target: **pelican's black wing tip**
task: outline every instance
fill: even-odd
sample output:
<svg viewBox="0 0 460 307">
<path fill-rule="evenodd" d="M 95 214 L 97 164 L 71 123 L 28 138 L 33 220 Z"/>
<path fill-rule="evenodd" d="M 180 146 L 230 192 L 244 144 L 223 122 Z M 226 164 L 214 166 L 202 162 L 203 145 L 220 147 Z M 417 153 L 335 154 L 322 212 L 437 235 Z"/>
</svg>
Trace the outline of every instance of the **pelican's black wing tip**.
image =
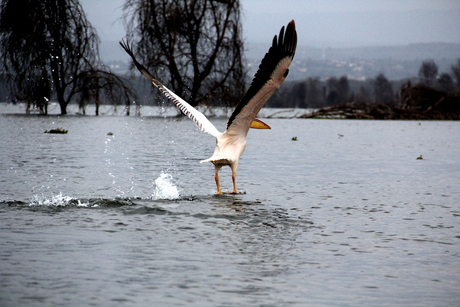
<svg viewBox="0 0 460 307">
<path fill-rule="evenodd" d="M 297 34 L 294 20 L 291 20 L 288 24 L 281 41 L 281 36 L 280 39 L 280 46 L 283 46 L 283 49 L 294 57 L 295 52 L 297 44 Z"/>
<path fill-rule="evenodd" d="M 273 36 L 272 48 L 284 53 L 285 55 L 294 57 L 295 52 L 297 44 L 297 34 L 294 20 L 291 20 L 287 26 L 283 26 L 278 35 Z"/>
<path fill-rule="evenodd" d="M 127 39 L 123 39 L 119 41 L 120 46 L 132 57 L 134 56 L 132 49 L 132 43 L 131 45 Z"/>
<path fill-rule="evenodd" d="M 297 35 L 295 27 L 295 21 L 291 20 L 287 26 L 283 26 L 278 35 L 274 35 L 272 45 L 262 60 L 248 90 L 234 110 L 227 124 L 227 129 L 230 127 L 236 117 L 246 105 L 250 101 L 271 77 L 273 72 L 281 61 L 287 58 L 293 59 L 296 50 L 297 42 Z M 288 75 L 289 70 L 287 69 L 284 73 L 284 77 Z"/>
<path fill-rule="evenodd" d="M 132 59 L 135 66 L 141 73 L 145 75 L 150 79 L 154 78 L 153 77 L 144 66 L 137 61 L 134 55 L 133 49 L 133 45 L 131 43 L 130 44 L 128 39 L 123 40 L 123 39 L 119 41 L 119 43 L 121 46 L 128 54 Z"/>
</svg>

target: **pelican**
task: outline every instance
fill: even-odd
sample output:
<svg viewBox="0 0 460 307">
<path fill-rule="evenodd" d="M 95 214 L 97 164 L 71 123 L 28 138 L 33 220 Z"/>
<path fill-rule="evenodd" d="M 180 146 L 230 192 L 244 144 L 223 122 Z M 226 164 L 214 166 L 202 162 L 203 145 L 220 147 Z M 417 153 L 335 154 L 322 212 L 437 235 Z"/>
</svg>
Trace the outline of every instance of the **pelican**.
<svg viewBox="0 0 460 307">
<path fill-rule="evenodd" d="M 215 170 L 215 181 L 218 194 L 222 194 L 218 171 L 224 166 L 229 165 L 232 171 L 233 194 L 238 193 L 236 182 L 236 177 L 239 160 L 246 147 L 246 137 L 250 128 L 271 129 L 268 125 L 255 117 L 267 101 L 279 88 L 287 76 L 295 53 L 297 42 L 297 36 L 294 19 L 286 27 L 282 27 L 278 36 L 274 36 L 272 45 L 262 60 L 249 88 L 236 107 L 229 119 L 225 131 L 221 132 L 200 112 L 162 84 L 149 73 L 146 68 L 136 60 L 131 46 L 125 41 L 120 41 L 120 45 L 131 57 L 137 69 L 146 77 L 170 100 L 177 106 L 180 111 L 191 119 L 201 131 L 208 133 L 216 138 L 216 145 L 213 156 L 200 162 L 213 162 Z"/>
</svg>

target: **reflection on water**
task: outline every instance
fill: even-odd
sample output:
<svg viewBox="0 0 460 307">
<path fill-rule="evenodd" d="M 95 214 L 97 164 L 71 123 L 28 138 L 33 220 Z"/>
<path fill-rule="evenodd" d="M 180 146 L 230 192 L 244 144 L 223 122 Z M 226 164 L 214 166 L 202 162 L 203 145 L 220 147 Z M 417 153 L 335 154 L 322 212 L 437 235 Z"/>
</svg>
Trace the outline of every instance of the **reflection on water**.
<svg viewBox="0 0 460 307">
<path fill-rule="evenodd" d="M 175 118 L 129 117 L 56 116 L 52 117 L 4 115 L 0 117 L 2 143 L 0 147 L 0 296 L 2 306 L 33 305 L 106 305 L 267 306 L 381 305 L 452 306 L 459 302 L 460 271 L 459 267 L 460 167 L 460 122 L 293 120 L 269 119 L 272 131 L 250 131 L 247 149 L 241 160 L 238 178 L 243 195 L 215 195 L 212 164 L 197 163 L 213 154 L 214 139 L 196 130 L 192 122 Z M 231 170 L 223 169 L 221 178 L 224 190 L 231 189 Z M 49 135 L 42 132 L 56 126 L 70 131 L 67 135 Z M 223 129 L 226 120 L 213 118 L 216 125 Z"/>
</svg>

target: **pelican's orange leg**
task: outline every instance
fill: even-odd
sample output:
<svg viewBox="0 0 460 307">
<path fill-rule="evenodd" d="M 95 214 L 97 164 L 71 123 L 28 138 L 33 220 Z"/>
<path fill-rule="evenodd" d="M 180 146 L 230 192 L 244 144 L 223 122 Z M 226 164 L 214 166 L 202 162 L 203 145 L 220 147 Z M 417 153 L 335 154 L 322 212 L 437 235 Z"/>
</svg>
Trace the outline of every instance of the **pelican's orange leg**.
<svg viewBox="0 0 460 307">
<path fill-rule="evenodd" d="M 217 194 L 222 194 L 221 188 L 220 185 L 219 176 L 217 170 L 215 173 L 215 180 L 217 188 Z"/>
<path fill-rule="evenodd" d="M 232 172 L 232 176 L 233 188 L 233 192 L 232 190 L 231 194 L 237 194 L 238 192 L 236 185 L 236 172 Z"/>
<path fill-rule="evenodd" d="M 223 194 L 221 190 L 221 188 L 220 184 L 219 177 L 218 173 L 221 168 L 221 166 L 217 165 L 215 165 L 215 179 L 217 190 L 217 194 Z"/>
</svg>

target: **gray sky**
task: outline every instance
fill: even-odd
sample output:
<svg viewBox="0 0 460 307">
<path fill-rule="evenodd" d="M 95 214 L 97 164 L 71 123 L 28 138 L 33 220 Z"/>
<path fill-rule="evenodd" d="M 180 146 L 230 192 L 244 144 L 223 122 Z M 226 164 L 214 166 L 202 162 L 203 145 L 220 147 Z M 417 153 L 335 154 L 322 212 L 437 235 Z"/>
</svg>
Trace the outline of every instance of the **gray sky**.
<svg viewBox="0 0 460 307">
<path fill-rule="evenodd" d="M 273 35 L 277 33 L 282 25 L 286 25 L 291 19 L 295 19 L 299 38 L 299 44 L 316 47 L 372 46 L 377 45 L 402 45 L 412 43 L 435 42 L 447 42 L 460 43 L 460 0 L 455 0 L 242 0 L 244 37 L 247 42 L 253 42 L 270 43 Z M 121 8 L 126 0 L 80 0 L 91 24 L 96 28 L 101 40 L 119 40 L 124 37 L 125 32 L 121 18 L 122 12 Z"/>
</svg>

